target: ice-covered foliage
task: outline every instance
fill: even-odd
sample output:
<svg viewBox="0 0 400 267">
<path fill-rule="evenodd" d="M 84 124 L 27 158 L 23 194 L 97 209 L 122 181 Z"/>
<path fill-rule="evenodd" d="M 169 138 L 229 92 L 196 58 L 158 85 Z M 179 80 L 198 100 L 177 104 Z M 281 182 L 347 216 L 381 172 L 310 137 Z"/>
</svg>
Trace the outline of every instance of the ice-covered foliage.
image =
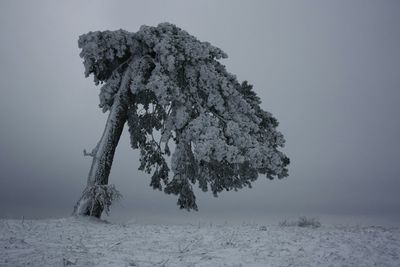
<svg viewBox="0 0 400 267">
<path fill-rule="evenodd" d="M 287 167 L 289 160 L 278 148 L 284 146 L 285 141 L 281 133 L 276 130 L 279 122 L 269 113 L 260 108 L 261 101 L 247 82 L 239 83 L 234 75 L 230 74 L 218 60 L 227 56 L 222 50 L 196 38 L 172 24 L 162 23 L 156 27 L 142 26 L 138 32 L 130 33 L 122 30 L 99 32 L 91 32 L 80 37 L 78 46 L 83 49 L 80 56 L 84 58 L 85 72 L 86 76 L 93 73 L 96 84 L 103 83 L 100 94 L 100 105 L 105 111 L 111 108 L 115 94 L 121 89 L 121 80 L 125 72 L 129 70 L 130 81 L 127 86 L 130 91 L 127 120 L 133 149 L 140 149 L 140 169 L 152 174 L 151 186 L 156 189 L 164 189 L 165 193 L 179 195 L 178 204 L 180 208 L 197 209 L 192 186 L 196 182 L 203 191 L 210 189 L 215 196 L 223 190 L 236 190 L 245 186 L 251 187 L 251 182 L 257 179 L 259 174 L 264 174 L 270 179 L 288 176 Z M 170 152 L 168 143 L 172 140 L 176 145 L 171 157 L 171 165 L 167 163 Z"/>
<path fill-rule="evenodd" d="M 121 195 L 114 185 L 102 185 L 96 184 L 86 188 L 86 189 L 83 194 L 83 197 L 88 199 L 92 199 L 91 205 L 90 209 L 93 209 L 97 203 L 107 214 L 109 213 L 109 209 L 111 205 L 114 201 L 121 199 Z"/>
<path fill-rule="evenodd" d="M 122 30 L 117 30 L 119 31 L 90 32 L 79 37 L 78 46 L 82 49 L 80 56 L 84 59 L 85 75 L 87 77 L 91 74 L 93 74 L 95 84 L 106 83 L 101 87 L 100 98 L 100 107 L 102 107 L 104 111 L 108 110 L 112 105 L 114 96 L 119 89 L 120 82 L 122 78 L 122 74 L 123 68 L 128 59 L 132 56 L 132 49 L 136 48 L 132 33 Z"/>
</svg>

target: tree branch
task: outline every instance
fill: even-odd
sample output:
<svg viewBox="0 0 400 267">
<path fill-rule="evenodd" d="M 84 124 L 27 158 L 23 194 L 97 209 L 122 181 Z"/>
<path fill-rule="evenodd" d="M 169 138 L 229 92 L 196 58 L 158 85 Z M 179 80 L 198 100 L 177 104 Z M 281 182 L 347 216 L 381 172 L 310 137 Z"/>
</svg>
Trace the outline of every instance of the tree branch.
<svg viewBox="0 0 400 267">
<path fill-rule="evenodd" d="M 94 149 L 90 152 L 86 152 L 88 151 L 85 149 L 83 151 L 83 155 L 85 156 L 89 156 L 94 158 L 96 153 L 96 151 L 95 150 L 97 149 Z"/>
</svg>

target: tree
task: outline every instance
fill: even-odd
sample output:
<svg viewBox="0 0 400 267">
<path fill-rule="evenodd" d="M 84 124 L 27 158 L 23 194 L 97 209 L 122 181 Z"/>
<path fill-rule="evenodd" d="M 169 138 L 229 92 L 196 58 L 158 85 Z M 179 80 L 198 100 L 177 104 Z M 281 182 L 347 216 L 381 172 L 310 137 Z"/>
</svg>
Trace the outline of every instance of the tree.
<svg viewBox="0 0 400 267">
<path fill-rule="evenodd" d="M 251 183 L 257 179 L 259 174 L 265 174 L 269 179 L 287 177 L 289 160 L 278 148 L 283 147 L 285 141 L 281 133 L 276 130 L 278 122 L 270 113 L 261 109 L 259 98 L 247 82 L 239 83 L 234 75 L 230 74 L 218 60 L 228 57 L 222 50 L 206 42 L 201 42 L 176 26 L 168 23 L 162 23 L 156 27 L 142 26 L 138 32 L 132 33 L 123 30 L 90 32 L 79 37 L 78 45 L 82 50 L 80 55 L 84 60 L 85 76 L 93 75 L 95 84 L 102 84 L 100 91 L 100 107 L 109 114 L 102 137 L 92 152 L 83 152 L 93 158 L 87 181 L 87 185 L 74 209 L 74 214 L 100 217 L 103 211 L 108 212 L 110 204 L 120 196 L 114 186 L 107 184 L 115 150 L 126 121 L 128 125 L 132 148 L 140 150 L 140 169 L 152 175 L 150 185 L 155 189 L 162 190 L 166 193 L 178 195 L 178 207 L 189 210 L 197 208 L 192 186 L 196 182 L 203 191 L 210 189 L 215 196 L 223 190 L 236 190 L 246 186 L 251 188 Z M 174 150 L 172 154 L 168 143 L 174 143 Z"/>
</svg>

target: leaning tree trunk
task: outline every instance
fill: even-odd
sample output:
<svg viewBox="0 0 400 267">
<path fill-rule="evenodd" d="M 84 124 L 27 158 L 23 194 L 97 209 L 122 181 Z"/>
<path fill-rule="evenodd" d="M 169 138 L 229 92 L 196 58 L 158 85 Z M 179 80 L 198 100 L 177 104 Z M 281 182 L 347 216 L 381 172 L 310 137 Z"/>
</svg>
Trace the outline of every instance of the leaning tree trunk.
<svg viewBox="0 0 400 267">
<path fill-rule="evenodd" d="M 126 70 L 124 77 L 121 82 L 120 90 L 116 93 L 113 104 L 110 109 L 109 114 L 102 137 L 91 153 L 84 153 L 93 157 L 92 162 L 87 181 L 87 185 L 80 198 L 74 208 L 74 215 L 85 215 L 100 218 L 104 208 L 109 208 L 104 206 L 104 202 L 99 201 L 98 196 L 93 189 L 97 186 L 107 185 L 116 147 L 118 143 L 123 130 L 124 125 L 127 119 L 129 91 L 126 85 L 127 85 L 129 78 L 128 70 Z"/>
</svg>

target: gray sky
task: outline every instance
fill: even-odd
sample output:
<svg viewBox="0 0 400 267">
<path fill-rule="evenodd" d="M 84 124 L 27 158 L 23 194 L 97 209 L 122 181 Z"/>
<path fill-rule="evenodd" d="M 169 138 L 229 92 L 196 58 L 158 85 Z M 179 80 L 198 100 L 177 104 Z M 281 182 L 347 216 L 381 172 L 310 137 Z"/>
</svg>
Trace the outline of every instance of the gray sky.
<svg viewBox="0 0 400 267">
<path fill-rule="evenodd" d="M 250 80 L 263 102 L 262 107 L 274 114 L 280 123 L 279 129 L 286 137 L 287 145 L 284 150 L 291 159 L 290 176 L 283 180 L 270 181 L 261 176 L 252 189 L 223 193 L 216 199 L 209 193 L 196 193 L 200 212 L 188 214 L 177 209 L 175 196 L 168 196 L 149 187 L 149 176 L 138 171 L 138 151 L 131 150 L 126 131 L 118 147 L 110 179 L 124 195 L 123 200 L 113 208 L 111 218 L 139 218 L 150 217 L 203 219 L 212 216 L 227 218 L 251 218 L 281 214 L 332 214 L 389 218 L 399 218 L 400 212 L 399 176 L 400 96 L 400 1 L 147 1 L 0 1 L 0 124 L 0 217 L 52 217 L 69 215 L 85 184 L 91 158 L 84 158 L 81 150 L 94 148 L 102 132 L 107 117 L 98 107 L 98 91 L 91 78 L 85 79 L 77 42 L 78 36 L 89 31 L 123 29 L 134 32 L 143 24 L 154 26 L 165 21 L 173 23 L 199 38 L 223 49 L 230 57 L 222 62 L 241 80 Z"/>
</svg>

